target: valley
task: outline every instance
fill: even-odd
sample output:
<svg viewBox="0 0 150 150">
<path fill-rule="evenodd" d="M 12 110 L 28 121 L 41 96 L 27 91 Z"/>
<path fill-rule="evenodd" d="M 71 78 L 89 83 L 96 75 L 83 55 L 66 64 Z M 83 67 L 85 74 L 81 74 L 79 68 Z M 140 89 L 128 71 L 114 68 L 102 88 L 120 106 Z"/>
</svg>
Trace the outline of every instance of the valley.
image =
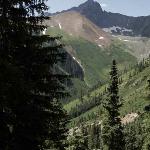
<svg viewBox="0 0 150 150">
<path fill-rule="evenodd" d="M 81 128 L 85 125 L 87 128 L 98 127 L 105 118 L 105 110 L 103 106 L 107 103 L 107 91 L 109 83 L 109 74 L 112 62 L 112 60 L 116 60 L 119 73 L 119 95 L 123 104 L 120 110 L 120 114 L 121 122 L 126 126 L 124 130 L 128 130 L 128 126 L 134 126 L 138 121 L 142 124 L 145 119 L 145 107 L 149 105 L 148 95 L 149 95 L 148 83 L 150 71 L 150 44 L 149 31 L 145 33 L 148 28 L 144 29 L 140 27 L 142 26 L 146 27 L 149 22 L 149 16 L 136 18 L 134 17 L 130 17 L 119 14 L 110 13 L 103 11 L 99 4 L 93 0 L 89 0 L 78 7 L 76 7 L 51 15 L 51 20 L 45 23 L 49 26 L 46 32 L 46 34 L 53 36 L 62 36 L 61 42 L 65 44 L 65 49 L 78 64 L 83 71 L 83 77 L 80 81 L 80 75 L 72 80 L 74 84 L 71 91 L 72 95 L 72 99 L 64 103 L 64 107 L 67 111 L 70 119 L 69 128 L 70 128 L 79 134 L 82 134 Z M 137 20 L 144 20 L 144 22 L 135 27 Z M 74 69 L 74 66 L 69 66 L 73 69 Z M 73 137 L 73 131 L 70 133 Z M 141 31 L 137 31 L 139 27 Z M 114 22 L 115 19 L 119 22 Z M 75 73 L 71 72 L 72 76 Z"/>
<path fill-rule="evenodd" d="M 99 4 L 87 1 L 86 3 L 78 7 L 61 13 L 57 13 L 52 16 L 50 21 L 45 22 L 49 27 L 45 33 L 52 36 L 62 36 L 62 43 L 66 44 L 65 48 L 69 54 L 72 58 L 71 62 L 75 60 L 79 67 L 83 71 L 76 70 L 77 67 L 70 65 L 73 71 L 75 67 L 75 72 L 82 72 L 84 73 L 79 73 L 76 79 L 73 79 L 74 83 L 73 91 L 77 94 L 77 98 L 72 95 L 75 99 L 68 103 L 64 106 L 66 110 L 70 113 L 74 123 L 82 119 L 88 121 L 87 116 L 91 115 L 96 116 L 100 112 L 104 110 L 101 107 L 101 102 L 96 102 L 101 99 L 105 99 L 105 94 L 107 87 L 109 79 L 109 72 L 111 67 L 111 63 L 114 58 L 117 61 L 119 73 L 122 82 L 120 85 L 120 94 L 124 101 L 124 105 L 121 111 L 122 117 L 129 113 L 134 112 L 134 113 L 142 111 L 147 102 L 148 101 L 143 98 L 147 96 L 143 92 L 143 97 L 140 97 L 139 91 L 145 90 L 147 83 L 148 77 L 148 73 L 149 68 L 146 68 L 143 72 L 138 72 L 138 64 L 145 59 L 149 57 L 150 51 L 150 38 L 146 37 L 131 36 L 123 35 L 118 35 L 103 28 L 97 26 L 81 13 L 74 11 L 80 9 L 85 5 L 84 8 L 91 6 L 95 7 Z M 135 89 L 134 85 L 136 85 L 138 81 L 141 82 L 139 89 Z M 69 72 L 73 75 L 74 71 Z M 85 110 L 81 110 L 86 106 Z M 69 62 L 65 64 L 72 64 Z M 138 105 L 141 106 L 137 109 Z"/>
<path fill-rule="evenodd" d="M 150 150 L 150 19 L 149 8 L 150 2 L 147 0 L 128 0 L 124 1 L 94 0 L 57 0 L 53 1 L 47 0 L 1 0 L 0 3 L 0 150 Z"/>
</svg>

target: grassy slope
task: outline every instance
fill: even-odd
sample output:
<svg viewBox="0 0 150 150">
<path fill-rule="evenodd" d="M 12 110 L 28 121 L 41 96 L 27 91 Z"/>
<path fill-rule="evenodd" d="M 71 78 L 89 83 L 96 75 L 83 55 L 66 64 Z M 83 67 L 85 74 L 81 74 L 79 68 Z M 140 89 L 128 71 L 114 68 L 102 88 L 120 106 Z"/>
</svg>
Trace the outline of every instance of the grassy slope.
<svg viewBox="0 0 150 150">
<path fill-rule="evenodd" d="M 125 45 L 118 41 L 117 40 L 113 41 L 113 44 L 108 48 L 101 48 L 97 45 L 81 38 L 80 37 L 76 38 L 67 34 L 61 30 L 56 28 L 49 28 L 47 32 L 48 34 L 53 35 L 62 35 L 63 37 L 63 42 L 67 45 L 71 45 L 71 46 L 75 52 L 75 57 L 79 60 L 80 60 L 85 72 L 85 83 L 86 81 L 87 85 L 92 86 L 96 84 L 98 80 L 99 81 L 103 81 L 103 82 L 107 81 L 106 74 L 107 76 L 112 60 L 112 59 L 116 59 L 116 61 L 120 64 L 119 68 L 123 70 L 123 66 L 127 66 L 136 62 L 136 58 L 127 52 Z"/>
<path fill-rule="evenodd" d="M 134 112 L 138 113 L 142 113 L 145 106 L 149 104 L 149 100 L 147 98 L 149 91 L 147 87 L 148 86 L 147 81 L 149 78 L 150 71 L 150 67 L 148 67 L 143 70 L 143 71 L 138 73 L 138 74 L 133 75 L 134 69 L 132 69 L 126 73 L 122 75 L 123 81 L 122 85 L 121 83 L 120 86 L 120 96 L 122 97 L 124 104 L 120 111 L 121 112 L 121 116 L 123 116 L 129 113 Z M 97 106 L 96 106 L 77 117 L 72 119 L 72 124 L 73 122 L 76 123 L 71 125 L 76 125 L 79 121 L 79 120 L 83 119 L 87 122 L 88 121 L 92 121 L 96 118 L 101 120 L 103 117 L 103 109 L 101 105 Z M 79 105 L 82 103 L 77 99 L 70 103 L 66 105 L 65 104 L 65 109 L 69 110 L 68 111 L 68 112 L 77 105 Z M 102 93 L 107 85 L 108 84 L 106 84 L 92 92 L 90 95 L 92 98 L 95 94 L 97 95 L 100 93 Z M 83 98 L 85 99 L 84 103 L 86 103 L 86 101 L 90 101 L 91 99 L 86 96 Z M 103 96 L 103 100 L 107 97 Z M 132 78 L 131 76 L 130 74 L 132 74 Z M 89 116 L 91 116 L 90 118 L 89 120 Z"/>
<path fill-rule="evenodd" d="M 85 72 L 85 80 L 87 84 L 91 86 L 95 84 L 98 80 L 101 80 L 105 82 L 103 83 L 108 83 L 107 82 L 109 78 L 108 72 L 109 72 L 112 59 L 116 59 L 119 64 L 118 66 L 120 70 L 124 69 L 124 66 L 127 66 L 127 68 L 132 64 L 136 63 L 136 58 L 129 54 L 127 48 L 123 43 L 118 40 L 114 40 L 110 47 L 108 48 L 103 49 L 92 43 L 81 38 L 76 38 L 65 33 L 61 30 L 54 28 L 49 30 L 48 29 L 48 34 L 55 35 L 63 35 L 63 42 L 67 45 L 71 45 L 71 46 L 75 52 L 74 51 L 75 57 L 79 60 L 80 60 Z M 121 110 L 121 114 L 122 116 L 128 113 L 133 112 L 142 112 L 145 105 L 149 104 L 148 103 L 146 96 L 147 96 L 147 91 L 146 89 L 148 76 L 150 73 L 150 67 L 145 69 L 141 72 L 131 77 L 129 75 L 133 73 L 133 70 L 128 71 L 127 73 L 122 76 L 123 80 L 123 82 L 120 86 L 120 94 L 123 98 L 124 102 L 124 105 Z M 77 124 L 79 120 L 83 119 L 86 121 L 91 121 L 98 117 L 100 120 L 103 116 L 103 109 L 101 105 L 94 107 L 84 113 L 83 113 L 77 117 L 72 119 L 72 123 L 73 123 Z M 87 96 L 84 96 L 84 101 L 82 102 L 78 99 L 73 100 L 69 103 L 68 103 L 64 106 L 65 108 L 68 112 L 72 109 L 81 104 L 86 103 L 92 99 Z M 90 93 L 90 97 L 94 97 L 95 95 L 97 96 L 104 91 L 107 84 L 105 84 L 104 85 Z M 80 81 L 76 80 L 74 80 L 75 83 L 77 88 L 80 88 Z M 105 99 L 105 95 L 103 98 Z"/>
</svg>

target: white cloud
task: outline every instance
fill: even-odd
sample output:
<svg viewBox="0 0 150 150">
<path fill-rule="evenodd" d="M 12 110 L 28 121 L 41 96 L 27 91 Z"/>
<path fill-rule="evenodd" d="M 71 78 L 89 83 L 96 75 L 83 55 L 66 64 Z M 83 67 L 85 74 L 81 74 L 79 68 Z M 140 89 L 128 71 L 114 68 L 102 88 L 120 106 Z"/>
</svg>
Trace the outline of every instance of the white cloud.
<svg viewBox="0 0 150 150">
<path fill-rule="evenodd" d="M 101 7 L 104 7 L 102 8 L 109 6 L 107 4 L 103 3 L 99 5 L 101 5 Z"/>
</svg>

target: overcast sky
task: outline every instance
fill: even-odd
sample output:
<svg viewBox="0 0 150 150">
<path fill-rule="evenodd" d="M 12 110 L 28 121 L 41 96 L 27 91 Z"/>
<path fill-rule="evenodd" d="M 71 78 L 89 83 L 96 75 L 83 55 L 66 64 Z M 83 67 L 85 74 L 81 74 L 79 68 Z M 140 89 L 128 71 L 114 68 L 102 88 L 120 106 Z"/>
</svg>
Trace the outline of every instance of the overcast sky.
<svg viewBox="0 0 150 150">
<path fill-rule="evenodd" d="M 95 0 L 97 1 L 101 4 L 103 9 L 107 11 L 118 13 L 119 13 L 132 16 L 143 16 L 150 15 L 150 0 Z M 86 1 L 87 0 L 48 0 L 48 5 L 50 8 L 49 12 L 51 12 L 51 13 L 63 10 L 65 10 L 74 6 L 78 6 L 80 4 Z"/>
</svg>

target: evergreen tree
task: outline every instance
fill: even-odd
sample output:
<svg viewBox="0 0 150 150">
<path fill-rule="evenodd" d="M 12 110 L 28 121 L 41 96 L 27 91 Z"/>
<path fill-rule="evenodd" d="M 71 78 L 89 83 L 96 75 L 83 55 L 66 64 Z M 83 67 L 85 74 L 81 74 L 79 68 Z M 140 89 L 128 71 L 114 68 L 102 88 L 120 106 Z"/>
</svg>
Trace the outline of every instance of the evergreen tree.
<svg viewBox="0 0 150 150">
<path fill-rule="evenodd" d="M 50 139 L 51 137 L 49 144 L 51 148 L 56 148 L 58 150 L 65 150 L 65 146 L 66 147 L 68 146 L 66 141 L 65 141 L 67 136 L 68 130 L 66 127 L 66 126 L 68 122 L 68 116 L 66 112 L 63 108 L 62 104 L 56 99 L 54 99 L 52 103 L 51 116 L 52 116 L 51 121 L 51 125 L 50 123 L 51 128 L 50 133 Z"/>
<path fill-rule="evenodd" d="M 123 128 L 121 124 L 120 114 L 119 113 L 119 109 L 122 105 L 122 104 L 119 97 L 118 80 L 118 75 L 117 71 L 116 62 L 114 59 L 113 62 L 112 68 L 110 74 L 111 78 L 111 82 L 109 87 L 108 90 L 108 98 L 106 103 L 104 106 L 107 112 L 106 120 L 104 121 L 103 126 L 103 131 L 102 129 L 103 135 L 103 139 L 104 149 L 111 150 L 124 150 L 125 148 L 125 142 L 123 132 Z"/>
<path fill-rule="evenodd" d="M 49 141 L 53 142 L 55 146 L 60 149 L 63 149 L 63 140 L 67 136 L 65 135 L 66 129 L 65 127 L 66 123 L 66 114 L 55 100 L 55 106 L 54 103 L 54 99 L 63 99 L 66 95 L 64 84 L 68 75 L 60 72 L 58 65 L 64 61 L 65 57 L 65 53 L 63 50 L 63 46 L 59 41 L 61 37 L 51 37 L 47 35 L 40 35 L 40 33 L 47 27 L 43 25 L 44 20 L 49 18 L 44 16 L 44 12 L 49 8 L 46 5 L 46 0 L 1 0 L 0 3 L 0 82 L 0 149 L 15 150 L 41 150 L 49 147 Z M 60 136 L 58 139 L 58 131 Z"/>
</svg>

